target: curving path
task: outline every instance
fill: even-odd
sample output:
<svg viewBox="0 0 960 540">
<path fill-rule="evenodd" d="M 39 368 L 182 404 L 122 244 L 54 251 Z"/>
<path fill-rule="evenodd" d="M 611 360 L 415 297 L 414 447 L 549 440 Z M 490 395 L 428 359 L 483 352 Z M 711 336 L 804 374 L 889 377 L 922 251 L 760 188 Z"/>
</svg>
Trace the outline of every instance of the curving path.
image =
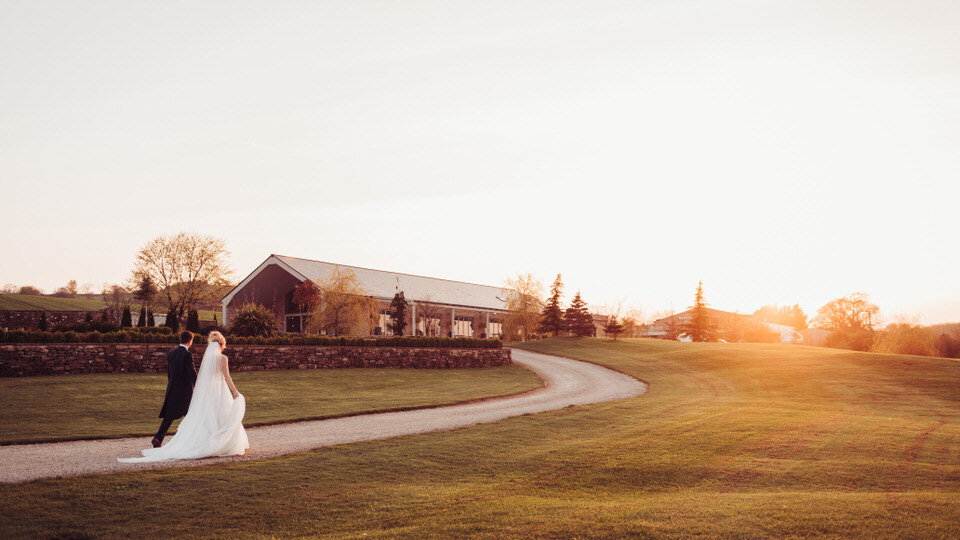
<svg viewBox="0 0 960 540">
<path fill-rule="evenodd" d="M 544 388 L 518 395 L 484 400 L 465 404 L 399 412 L 364 415 L 335 419 L 289 423 L 247 429 L 251 446 L 246 456 L 140 464 L 123 464 L 116 461 L 116 457 L 135 456 L 149 444 L 149 437 L 0 446 L 0 482 L 13 483 L 42 478 L 149 468 L 196 466 L 214 463 L 262 458 L 340 444 L 452 429 L 500 420 L 509 417 L 558 409 L 566 407 L 633 397 L 645 393 L 647 385 L 631 377 L 594 364 L 514 349 L 512 353 L 514 362 L 532 370 L 546 382 Z"/>
</svg>

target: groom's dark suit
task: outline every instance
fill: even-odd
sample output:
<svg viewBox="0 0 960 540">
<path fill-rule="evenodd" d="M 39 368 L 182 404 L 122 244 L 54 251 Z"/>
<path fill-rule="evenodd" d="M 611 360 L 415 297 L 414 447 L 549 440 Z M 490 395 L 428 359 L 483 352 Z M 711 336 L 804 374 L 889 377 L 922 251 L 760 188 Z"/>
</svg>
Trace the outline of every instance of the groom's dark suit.
<svg viewBox="0 0 960 540">
<path fill-rule="evenodd" d="M 163 420 L 155 438 L 162 441 L 173 420 L 183 417 L 188 411 L 197 375 L 194 367 L 192 354 L 185 346 L 181 345 L 167 354 L 168 365 L 168 383 L 162 408 L 159 415 Z"/>
</svg>

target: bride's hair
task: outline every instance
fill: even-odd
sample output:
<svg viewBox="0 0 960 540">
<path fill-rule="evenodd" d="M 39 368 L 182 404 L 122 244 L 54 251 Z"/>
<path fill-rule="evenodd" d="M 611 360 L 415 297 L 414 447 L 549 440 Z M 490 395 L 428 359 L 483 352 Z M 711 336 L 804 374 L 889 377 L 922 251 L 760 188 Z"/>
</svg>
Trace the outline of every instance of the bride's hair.
<svg viewBox="0 0 960 540">
<path fill-rule="evenodd" d="M 207 335 L 208 342 L 216 342 L 220 343 L 222 349 L 226 349 L 226 340 L 224 336 L 220 332 L 216 331 L 212 331 Z"/>
</svg>

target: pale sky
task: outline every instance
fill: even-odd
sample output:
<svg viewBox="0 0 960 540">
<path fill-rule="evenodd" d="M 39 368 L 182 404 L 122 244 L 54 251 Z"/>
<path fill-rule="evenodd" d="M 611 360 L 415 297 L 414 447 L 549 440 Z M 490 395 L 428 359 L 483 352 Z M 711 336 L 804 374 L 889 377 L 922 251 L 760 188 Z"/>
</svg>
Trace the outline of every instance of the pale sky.
<svg viewBox="0 0 960 540">
<path fill-rule="evenodd" d="M 272 253 L 490 284 L 520 272 L 533 272 L 547 286 L 557 272 L 592 305 L 623 300 L 648 312 L 689 306 L 700 278 L 711 306 L 748 313 L 766 303 L 799 304 L 811 315 L 827 300 L 858 290 L 869 292 L 888 320 L 902 314 L 929 323 L 960 320 L 960 224 L 960 1 L 734 1 L 280 2 L 55 2 L 2 0 L 0 9 L 0 283 L 35 284 L 49 292 L 71 279 L 98 284 L 126 280 L 137 249 L 158 234 L 193 231 L 221 236 L 228 244 L 239 279 Z"/>
</svg>

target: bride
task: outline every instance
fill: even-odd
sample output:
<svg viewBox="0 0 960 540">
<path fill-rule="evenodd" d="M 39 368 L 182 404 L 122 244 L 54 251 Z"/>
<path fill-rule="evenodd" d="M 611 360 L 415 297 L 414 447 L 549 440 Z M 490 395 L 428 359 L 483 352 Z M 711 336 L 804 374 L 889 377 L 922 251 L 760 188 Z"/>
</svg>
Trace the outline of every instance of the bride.
<svg viewBox="0 0 960 540">
<path fill-rule="evenodd" d="M 221 456 L 242 455 L 250 445 L 242 423 L 245 412 L 245 399 L 236 389 L 229 372 L 228 359 L 222 352 L 227 344 L 224 336 L 213 330 L 208 337 L 208 345 L 201 363 L 188 411 L 174 435 L 167 444 L 160 447 L 142 450 L 143 457 L 133 458 L 117 458 L 122 463 L 137 463 Z"/>
</svg>

